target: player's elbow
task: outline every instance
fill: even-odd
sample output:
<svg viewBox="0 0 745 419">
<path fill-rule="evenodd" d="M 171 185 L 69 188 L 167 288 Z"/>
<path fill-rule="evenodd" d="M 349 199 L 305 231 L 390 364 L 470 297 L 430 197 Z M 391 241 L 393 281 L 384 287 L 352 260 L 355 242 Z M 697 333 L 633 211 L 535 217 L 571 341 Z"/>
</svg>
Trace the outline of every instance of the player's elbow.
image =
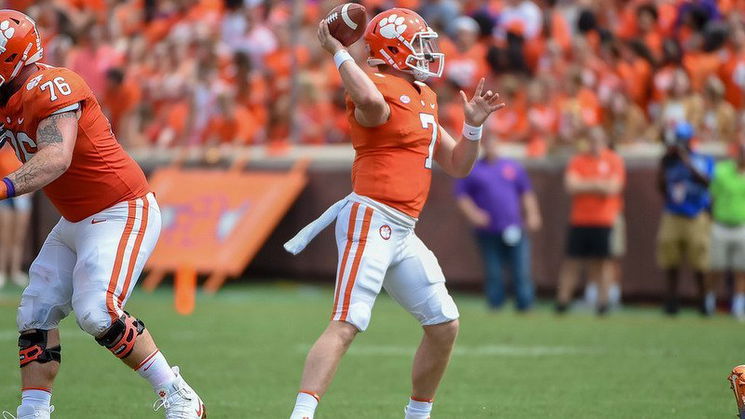
<svg viewBox="0 0 745 419">
<path fill-rule="evenodd" d="M 455 164 L 452 170 L 451 176 L 455 178 L 459 178 L 459 179 L 468 177 L 471 173 L 474 167 L 475 161 L 464 161 L 459 164 Z"/>
<path fill-rule="evenodd" d="M 466 178 L 469 174 L 470 176 L 471 170 L 472 169 L 469 165 L 465 167 L 454 167 L 449 170 L 448 169 L 448 173 L 451 177 L 459 179 Z"/>
</svg>

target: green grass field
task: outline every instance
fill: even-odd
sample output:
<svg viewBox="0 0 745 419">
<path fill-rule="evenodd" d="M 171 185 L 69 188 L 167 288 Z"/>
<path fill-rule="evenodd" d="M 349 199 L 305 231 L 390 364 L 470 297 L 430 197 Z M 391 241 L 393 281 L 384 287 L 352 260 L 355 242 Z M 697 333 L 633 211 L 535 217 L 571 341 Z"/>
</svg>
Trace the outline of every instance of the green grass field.
<svg viewBox="0 0 745 419">
<path fill-rule="evenodd" d="M 439 393 L 433 418 L 734 418 L 735 404 L 725 379 L 732 365 L 745 362 L 744 326 L 724 316 L 705 320 L 689 312 L 674 320 L 662 317 L 657 310 L 631 309 L 601 320 L 582 312 L 558 319 L 545 307 L 528 316 L 488 312 L 478 297 L 456 295 L 462 315 L 462 331 L 453 361 Z M 199 296 L 195 314 L 184 318 L 172 311 L 170 290 L 164 289 L 151 295 L 136 291 L 127 308 L 145 321 L 171 363 L 181 366 L 185 376 L 206 401 L 211 418 L 287 418 L 293 405 L 305 352 L 326 324 L 333 289 L 283 285 L 231 286 L 215 296 Z M 421 334 L 416 322 L 384 295 L 377 303 L 370 329 L 356 340 L 318 411 L 317 418 L 400 418 L 409 392 L 409 364 Z M 77 328 L 71 317 L 62 324 L 63 364 L 54 390 L 55 418 L 145 418 L 161 416 L 150 411 L 154 397 L 148 385 Z M 18 292 L 0 292 L 0 410 L 14 411 L 19 399 L 15 320 Z"/>
</svg>

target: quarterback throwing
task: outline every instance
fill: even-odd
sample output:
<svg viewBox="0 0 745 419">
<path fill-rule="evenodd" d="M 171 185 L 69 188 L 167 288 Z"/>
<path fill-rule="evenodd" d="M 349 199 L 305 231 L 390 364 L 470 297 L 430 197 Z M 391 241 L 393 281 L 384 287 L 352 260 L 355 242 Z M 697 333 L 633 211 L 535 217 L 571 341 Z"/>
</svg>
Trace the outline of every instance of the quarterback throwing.
<svg viewBox="0 0 745 419">
<path fill-rule="evenodd" d="M 284 246 L 292 253 L 299 253 L 319 231 L 335 220 L 339 259 L 331 322 L 309 352 L 291 419 L 312 419 L 322 394 L 326 392 L 342 357 L 357 334 L 368 327 L 374 302 L 382 287 L 423 326 L 423 338 L 414 358 L 412 377 L 412 391 L 404 413 L 407 419 L 429 419 L 434 397 L 449 360 L 458 330 L 458 310 L 445 285 L 445 278 L 434 255 L 414 233 L 415 224 L 429 193 L 432 167 L 436 161 L 445 172 L 455 177 L 464 177 L 471 171 L 478 154 L 483 123 L 491 113 L 504 107 L 496 93 L 485 89 L 482 78 L 471 100 L 461 91 L 465 117 L 462 137 L 456 141 L 438 123 L 437 95 L 423 81 L 442 74 L 445 56 L 437 48 L 437 35 L 418 14 L 408 9 L 396 8 L 380 13 L 369 22 L 363 37 L 370 53 L 366 63 L 377 70 L 369 74 L 358 66 L 340 42 L 330 35 L 327 22 L 321 21 L 317 35 L 322 45 L 333 57 L 347 93 L 347 115 L 356 156 L 352 168 L 353 193 L 333 206 Z"/>
</svg>

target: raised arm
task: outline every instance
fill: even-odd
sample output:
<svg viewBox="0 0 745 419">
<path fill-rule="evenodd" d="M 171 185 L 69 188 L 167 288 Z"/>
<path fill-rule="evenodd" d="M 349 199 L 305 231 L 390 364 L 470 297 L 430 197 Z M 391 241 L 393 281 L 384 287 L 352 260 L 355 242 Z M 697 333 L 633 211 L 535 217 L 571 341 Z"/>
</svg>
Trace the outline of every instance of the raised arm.
<svg viewBox="0 0 745 419">
<path fill-rule="evenodd" d="M 318 37 L 321 44 L 333 57 L 341 76 L 346 91 L 355 105 L 355 118 L 360 125 L 367 127 L 374 127 L 384 124 L 390 116 L 390 109 L 383 96 L 368 76 L 355 62 L 344 46 L 329 33 L 328 25 L 324 19 L 319 23 Z"/>
<path fill-rule="evenodd" d="M 469 101 L 463 90 L 460 93 L 464 107 L 465 121 L 462 138 L 458 142 L 440 126 L 441 141 L 435 155 L 435 159 L 445 172 L 454 177 L 465 177 L 470 173 L 479 153 L 479 146 L 482 133 L 482 126 L 490 114 L 504 107 L 504 103 L 500 102 L 499 95 L 490 90 L 483 92 L 484 81 L 482 77 L 473 96 Z"/>
<path fill-rule="evenodd" d="M 72 111 L 52 115 L 42 120 L 38 125 L 36 136 L 38 151 L 21 167 L 7 176 L 4 180 L 5 192 L 4 197 L 20 195 L 36 191 L 46 186 L 67 171 L 71 163 L 74 148 L 77 135 L 79 111 Z"/>
</svg>

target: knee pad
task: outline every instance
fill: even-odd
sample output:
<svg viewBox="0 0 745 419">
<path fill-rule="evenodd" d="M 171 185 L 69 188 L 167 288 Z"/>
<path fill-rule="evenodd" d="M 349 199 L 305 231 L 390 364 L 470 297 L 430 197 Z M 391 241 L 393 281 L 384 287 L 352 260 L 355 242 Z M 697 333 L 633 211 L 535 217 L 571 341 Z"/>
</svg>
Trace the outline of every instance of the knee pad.
<svg viewBox="0 0 745 419">
<path fill-rule="evenodd" d="M 18 340 L 20 365 L 21 369 L 32 362 L 47 363 L 52 361 L 61 362 L 61 345 L 47 348 L 47 340 L 48 330 L 34 330 L 34 331 L 21 334 Z"/>
<path fill-rule="evenodd" d="M 113 323 L 102 336 L 96 338 L 97 342 L 111 351 L 117 357 L 121 359 L 127 357 L 133 350 L 137 337 L 141 335 L 145 329 L 145 324 L 141 321 L 131 316 L 125 312 L 122 316 Z"/>
</svg>

